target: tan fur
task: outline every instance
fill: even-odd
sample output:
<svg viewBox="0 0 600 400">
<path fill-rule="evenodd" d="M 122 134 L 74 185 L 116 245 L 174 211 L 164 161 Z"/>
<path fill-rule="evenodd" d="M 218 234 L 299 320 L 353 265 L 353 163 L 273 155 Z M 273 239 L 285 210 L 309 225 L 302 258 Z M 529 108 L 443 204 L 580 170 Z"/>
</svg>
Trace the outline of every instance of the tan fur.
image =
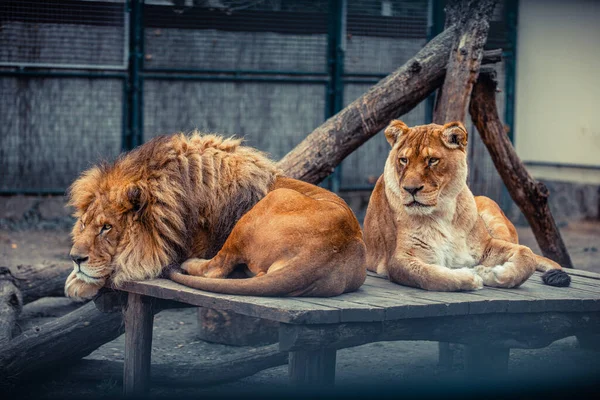
<svg viewBox="0 0 600 400">
<path fill-rule="evenodd" d="M 400 121 L 392 121 L 385 134 L 392 147 L 385 166 L 383 175 L 379 178 L 370 200 L 364 224 L 364 236 L 367 249 L 367 268 L 381 274 L 387 274 L 390 280 L 405 285 L 440 291 L 477 290 L 484 285 L 500 287 L 517 287 L 530 277 L 536 268 L 541 271 L 562 268 L 555 262 L 534 254 L 529 248 L 519 245 L 516 230 L 494 201 L 485 197 L 474 197 L 466 184 L 467 170 L 466 153 L 467 133 L 461 122 L 452 122 L 443 126 L 432 124 L 410 128 Z"/>
<path fill-rule="evenodd" d="M 240 145 L 240 140 L 196 133 L 189 136 L 181 134 L 156 138 L 125 155 L 112 164 L 95 167 L 85 172 L 70 188 L 70 204 L 75 207 L 77 220 L 72 232 L 73 240 L 72 257 L 84 259 L 80 264 L 74 262 L 74 270 L 66 281 L 65 293 L 72 298 L 91 298 L 106 284 L 118 287 L 127 281 L 157 278 L 168 264 L 179 264 L 190 257 L 205 259 L 218 255 L 217 259 L 232 259 L 233 253 L 239 263 L 247 263 L 251 274 L 261 250 L 272 255 L 279 251 L 278 265 L 285 261 L 285 273 L 273 274 L 275 266 L 267 271 L 277 287 L 285 287 L 285 282 L 291 279 L 306 284 L 306 288 L 296 286 L 288 292 L 275 294 L 288 295 L 309 292 L 318 295 L 333 295 L 358 288 L 364 282 L 364 245 L 358 222 L 345 203 L 335 195 L 315 186 L 282 177 L 275 165 L 259 151 Z M 258 278 L 232 281 L 247 286 L 249 281 L 257 282 L 251 294 L 268 295 Z M 174 274 L 172 279 L 191 283 L 188 276 Z M 333 229 L 345 232 L 334 239 Z M 319 226 L 315 225 L 315 215 L 322 216 Z M 281 216 L 277 214 L 282 206 L 288 207 Z M 288 232 L 277 232 L 276 227 L 287 228 Z M 323 217 L 324 213 L 332 214 L 327 218 Z M 253 246 L 257 249 L 244 249 Z"/>
</svg>

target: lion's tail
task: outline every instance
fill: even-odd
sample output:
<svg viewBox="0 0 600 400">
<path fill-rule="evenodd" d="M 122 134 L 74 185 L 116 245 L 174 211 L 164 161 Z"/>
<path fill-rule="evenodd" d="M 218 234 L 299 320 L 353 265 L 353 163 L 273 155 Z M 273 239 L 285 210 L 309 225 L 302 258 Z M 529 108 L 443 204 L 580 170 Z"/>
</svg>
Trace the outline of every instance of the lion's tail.
<svg viewBox="0 0 600 400">
<path fill-rule="evenodd" d="M 542 272 L 543 272 L 542 279 L 543 283 L 547 285 L 558 287 L 567 287 L 570 285 L 571 279 L 569 275 L 562 269 L 560 265 L 553 261 L 547 258 L 535 254 L 536 264 L 536 270 Z"/>
<path fill-rule="evenodd" d="M 310 292 L 314 287 L 314 279 L 308 279 L 304 270 L 304 272 L 294 268 L 283 268 L 261 276 L 244 279 L 221 279 L 209 278 L 187 275 L 177 272 L 170 273 L 170 279 L 186 286 L 206 291 L 227 294 L 261 296 L 275 296 L 279 297 L 288 296 L 301 296 Z"/>
</svg>

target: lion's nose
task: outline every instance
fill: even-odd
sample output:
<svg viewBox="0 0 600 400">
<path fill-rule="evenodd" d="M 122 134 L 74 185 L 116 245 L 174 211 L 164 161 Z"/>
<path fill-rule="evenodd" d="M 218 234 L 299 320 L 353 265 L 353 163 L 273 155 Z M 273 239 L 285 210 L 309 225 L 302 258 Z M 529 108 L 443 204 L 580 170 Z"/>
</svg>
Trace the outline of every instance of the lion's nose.
<svg viewBox="0 0 600 400">
<path fill-rule="evenodd" d="M 407 186 L 403 186 L 403 189 L 409 193 L 414 196 L 415 195 L 421 190 L 425 187 L 423 185 L 421 186 L 410 186 L 412 187 Z"/>
<path fill-rule="evenodd" d="M 87 261 L 89 257 L 77 254 L 71 252 L 70 254 L 70 258 L 77 264 L 79 265 L 83 262 Z"/>
</svg>

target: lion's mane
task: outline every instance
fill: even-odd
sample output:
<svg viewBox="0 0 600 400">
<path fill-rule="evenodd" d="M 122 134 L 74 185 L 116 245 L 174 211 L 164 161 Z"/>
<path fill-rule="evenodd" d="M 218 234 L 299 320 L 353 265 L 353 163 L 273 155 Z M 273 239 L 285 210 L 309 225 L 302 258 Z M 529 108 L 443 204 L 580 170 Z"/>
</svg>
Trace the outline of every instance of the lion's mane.
<svg viewBox="0 0 600 400">
<path fill-rule="evenodd" d="M 280 172 L 264 154 L 254 149 L 241 145 L 241 140 L 194 132 L 190 135 L 179 134 L 158 137 L 119 158 L 113 163 L 104 163 L 85 172 L 70 186 L 70 204 L 76 209 L 75 217 L 98 210 L 116 216 L 122 233 L 112 261 L 113 273 L 111 279 L 115 287 L 128 280 L 152 279 L 158 276 L 166 265 L 180 262 L 187 258 L 192 250 L 205 252 L 196 256 L 211 257 L 218 251 L 240 217 L 266 195 Z M 205 243 L 197 243 L 200 236 Z"/>
</svg>

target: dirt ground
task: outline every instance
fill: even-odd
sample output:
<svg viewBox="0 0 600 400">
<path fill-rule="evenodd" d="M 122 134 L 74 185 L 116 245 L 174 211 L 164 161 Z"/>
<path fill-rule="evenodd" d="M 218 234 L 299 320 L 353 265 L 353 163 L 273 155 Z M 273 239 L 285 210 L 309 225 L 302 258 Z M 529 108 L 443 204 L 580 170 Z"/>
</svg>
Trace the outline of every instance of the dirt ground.
<svg viewBox="0 0 600 400">
<path fill-rule="evenodd" d="M 446 398 L 454 396 L 464 398 L 498 398 L 520 394 L 522 398 L 529 390 L 544 398 L 561 397 L 577 392 L 580 398 L 595 391 L 600 371 L 600 352 L 580 348 L 574 336 L 556 342 L 544 349 L 526 350 L 511 350 L 508 379 L 482 383 L 466 381 L 463 377 L 464 363 L 461 347 L 457 346 L 457 353 L 451 370 L 438 366 L 437 342 L 388 342 L 374 343 L 338 351 L 335 395 L 347 397 L 372 397 L 373 391 L 380 397 L 401 395 L 411 398 Z M 197 339 L 198 328 L 195 309 L 166 310 L 155 317 L 152 361 L 158 364 L 170 362 L 189 364 L 202 360 L 215 360 L 226 354 L 241 354 L 249 349 L 208 343 Z M 68 262 L 70 240 L 68 231 L 29 230 L 17 231 L 0 230 L 0 264 L 9 266 L 36 263 Z M 153 386 L 150 396 L 163 398 L 185 397 L 226 397 L 284 395 L 288 397 L 302 393 L 287 391 L 287 366 L 279 366 L 237 381 L 208 387 L 191 387 Z M 70 370 L 63 370 L 47 379 L 19 387 L 18 398 L 96 398 L 119 397 L 121 386 L 117 378 L 100 376 L 96 379 L 83 381 L 74 378 Z M 600 222 L 576 222 L 560 228 L 576 268 L 600 273 Z M 78 305 L 65 298 L 45 298 L 26 305 L 19 321 L 21 329 L 49 321 L 74 309 Z M 124 337 L 122 336 L 92 352 L 87 358 L 116 361 L 122 361 L 124 356 Z M 521 241 L 539 253 L 534 237 L 528 228 L 519 228 Z M 560 383 L 565 383 L 565 393 L 559 390 Z"/>
</svg>

